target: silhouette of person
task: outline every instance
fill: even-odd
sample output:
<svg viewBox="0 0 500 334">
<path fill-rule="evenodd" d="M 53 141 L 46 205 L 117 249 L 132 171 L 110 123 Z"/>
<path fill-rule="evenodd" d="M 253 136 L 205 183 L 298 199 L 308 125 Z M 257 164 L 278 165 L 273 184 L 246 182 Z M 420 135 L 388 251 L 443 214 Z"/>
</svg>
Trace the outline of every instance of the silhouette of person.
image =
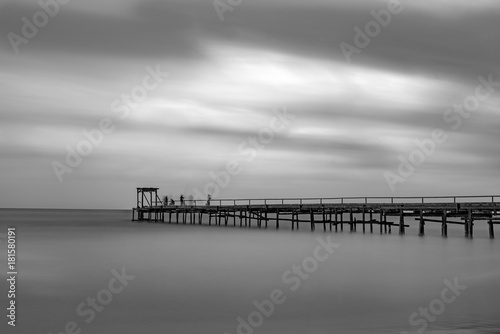
<svg viewBox="0 0 500 334">
<path fill-rule="evenodd" d="M 211 199 L 211 195 L 209 194 L 208 193 L 206 205 L 209 206 L 210 204 Z"/>
<path fill-rule="evenodd" d="M 180 205 L 184 205 L 184 195 L 181 195 L 180 198 Z"/>
<path fill-rule="evenodd" d="M 173 205 L 171 206 L 175 205 L 175 203 L 174 199 L 171 199 L 170 201 L 170 205 Z"/>
</svg>

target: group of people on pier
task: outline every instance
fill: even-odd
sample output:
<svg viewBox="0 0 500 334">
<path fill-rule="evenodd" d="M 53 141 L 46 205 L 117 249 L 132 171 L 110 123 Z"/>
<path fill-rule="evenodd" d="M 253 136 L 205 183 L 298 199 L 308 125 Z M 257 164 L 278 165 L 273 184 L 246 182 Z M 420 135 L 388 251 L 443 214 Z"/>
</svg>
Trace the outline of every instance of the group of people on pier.
<svg viewBox="0 0 500 334">
<path fill-rule="evenodd" d="M 175 200 L 172 198 L 170 198 L 170 202 L 168 196 L 164 196 L 164 200 L 163 205 L 166 206 L 170 205 L 171 206 L 175 206 L 176 204 Z M 188 205 L 196 205 L 196 200 L 194 200 L 192 195 L 190 195 L 187 201 L 188 203 Z M 183 194 L 181 194 L 179 199 L 180 203 L 181 206 L 185 206 L 186 204 L 185 198 Z M 209 193 L 207 196 L 207 201 L 206 201 L 205 205 L 209 206 L 211 201 L 211 196 Z"/>
</svg>

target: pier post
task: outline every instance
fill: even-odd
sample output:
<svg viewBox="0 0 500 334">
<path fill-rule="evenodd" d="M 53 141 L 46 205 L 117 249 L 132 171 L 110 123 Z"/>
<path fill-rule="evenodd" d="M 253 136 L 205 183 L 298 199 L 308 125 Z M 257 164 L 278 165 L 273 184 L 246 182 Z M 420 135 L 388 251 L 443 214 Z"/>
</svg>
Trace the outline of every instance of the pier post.
<svg viewBox="0 0 500 334">
<path fill-rule="evenodd" d="M 363 207 L 362 210 L 362 218 L 363 220 L 362 225 L 363 233 L 365 233 L 365 224 L 366 220 L 365 207 Z"/>
<path fill-rule="evenodd" d="M 280 213 L 278 208 L 276 214 L 276 229 L 279 229 L 279 217 Z"/>
<path fill-rule="evenodd" d="M 350 210 L 350 231 L 353 232 L 354 230 L 354 226 L 353 211 L 351 207 Z"/>
<path fill-rule="evenodd" d="M 340 222 L 341 232 L 343 232 L 343 214 L 344 214 L 343 210 L 341 210 L 340 215 Z"/>
<path fill-rule="evenodd" d="M 494 237 L 494 225 L 492 219 L 490 219 L 488 223 L 489 225 L 489 237 L 492 239 L 494 239 L 495 235 Z"/>
<path fill-rule="evenodd" d="M 469 238 L 473 238 L 473 230 L 474 220 L 472 214 L 472 209 L 469 209 Z"/>
<path fill-rule="evenodd" d="M 332 211 L 330 208 L 329 213 L 329 230 L 332 231 Z"/>
<path fill-rule="evenodd" d="M 314 231 L 315 229 L 314 213 L 312 209 L 310 209 L 310 213 L 311 227 L 311 231 Z"/>
<path fill-rule="evenodd" d="M 472 209 L 469 209 L 468 214 L 467 218 L 466 216 L 464 227 L 465 225 L 465 237 L 468 238 L 472 238 L 472 235 L 470 234 L 471 230 L 470 226 L 472 223 Z"/>
<path fill-rule="evenodd" d="M 423 209 L 421 209 L 420 212 L 419 230 L 419 236 L 424 236 L 425 232 L 424 231 L 425 222 L 423 218 Z"/>
<path fill-rule="evenodd" d="M 248 208 L 245 212 L 244 221 L 245 227 L 247 227 L 248 223 Z"/>
<path fill-rule="evenodd" d="M 265 222 L 265 228 L 269 227 L 268 226 L 268 214 L 267 209 L 266 207 L 265 218 L 264 216 Z"/>
<path fill-rule="evenodd" d="M 469 219 L 466 215 L 463 219 L 464 219 L 464 235 L 467 239 L 469 236 L 469 229 L 468 225 L 469 223 Z"/>
<path fill-rule="evenodd" d="M 404 235 L 405 233 L 404 216 L 404 210 L 402 209 L 400 209 L 400 216 L 399 229 L 399 233 L 400 235 Z"/>
<path fill-rule="evenodd" d="M 380 234 L 383 234 L 383 212 L 382 210 L 380 211 L 379 224 Z"/>
<path fill-rule="evenodd" d="M 392 221 L 391 224 L 388 224 L 387 221 L 387 213 L 385 213 L 384 216 L 384 221 L 386 232 L 390 234 L 392 231 Z"/>
<path fill-rule="evenodd" d="M 445 210 L 443 210 L 442 221 L 442 235 L 443 237 L 447 237 L 447 211 Z"/>
<path fill-rule="evenodd" d="M 334 212 L 335 222 L 335 232 L 339 231 L 338 230 L 338 220 L 337 215 L 337 211 L 336 208 Z"/>
<path fill-rule="evenodd" d="M 370 233 L 373 233 L 373 211 L 374 210 L 370 209 L 370 214 L 369 212 L 370 218 Z"/>
<path fill-rule="evenodd" d="M 212 215 L 211 211 L 208 212 L 209 216 L 209 226 L 211 226 L 211 223 Z"/>
<path fill-rule="evenodd" d="M 176 210 L 176 224 L 179 224 L 179 212 L 180 211 Z"/>
<path fill-rule="evenodd" d="M 324 207 L 323 206 L 322 212 L 323 220 L 324 232 L 328 231 L 327 230 L 326 225 L 326 215 Z"/>
</svg>

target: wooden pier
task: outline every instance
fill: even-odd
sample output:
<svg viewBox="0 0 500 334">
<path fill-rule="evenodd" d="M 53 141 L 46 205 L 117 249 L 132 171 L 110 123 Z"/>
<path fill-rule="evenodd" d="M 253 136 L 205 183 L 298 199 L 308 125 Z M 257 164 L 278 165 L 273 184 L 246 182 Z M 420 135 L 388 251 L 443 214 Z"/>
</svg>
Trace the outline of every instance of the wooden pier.
<svg viewBox="0 0 500 334">
<path fill-rule="evenodd" d="M 359 230 L 372 233 L 377 230 L 381 233 L 391 233 L 394 227 L 402 236 L 409 226 L 404 217 L 413 217 L 418 225 L 418 235 L 424 236 L 426 223 L 441 224 L 441 236 L 448 237 L 448 225 L 462 225 L 465 237 L 473 238 L 475 221 L 488 224 L 489 237 L 494 239 L 494 225 L 500 224 L 500 195 L 476 196 L 398 197 L 355 197 L 321 198 L 251 199 L 212 199 L 209 204 L 206 200 L 188 200 L 178 205 L 170 205 L 161 201 L 157 194 L 158 188 L 137 188 L 137 206 L 132 209 L 132 221 L 149 221 L 182 224 L 200 224 L 249 227 L 267 228 L 272 222 L 277 230 L 284 224 L 290 225 L 293 230 L 305 225 L 314 231 L 318 225 L 323 227 L 323 231 L 344 231 L 344 228 L 352 232 Z M 387 217 L 399 217 L 398 222 L 387 221 Z"/>
</svg>

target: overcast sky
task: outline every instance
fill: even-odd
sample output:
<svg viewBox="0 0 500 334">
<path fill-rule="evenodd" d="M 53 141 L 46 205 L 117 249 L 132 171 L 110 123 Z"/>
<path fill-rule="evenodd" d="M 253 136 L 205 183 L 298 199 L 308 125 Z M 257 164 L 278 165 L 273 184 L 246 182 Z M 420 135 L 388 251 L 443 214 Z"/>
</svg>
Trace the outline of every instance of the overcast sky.
<svg viewBox="0 0 500 334">
<path fill-rule="evenodd" d="M 384 24 L 365 24 L 375 20 L 371 12 L 387 13 L 388 1 L 278 0 L 247 0 L 218 3 L 217 10 L 212 0 L 75 0 L 47 9 L 53 15 L 37 14 L 42 9 L 37 1 L 3 0 L 0 6 L 0 207 L 97 208 L 131 208 L 134 204 L 136 186 L 158 186 L 162 195 L 203 197 L 209 191 L 218 198 L 375 196 L 487 194 L 499 193 L 500 159 L 500 83 L 500 30 L 500 1 L 483 1 L 402 1 L 390 16 L 378 17 Z M 68 151 L 89 149 L 83 130 L 96 134 L 89 154 L 66 162 Z M 441 129 L 441 141 L 427 147 L 429 154 L 419 153 L 416 141 L 430 141 L 434 129 Z M 211 174 L 223 175 L 229 170 L 235 174 L 215 188 Z M 146 91 L 144 98 L 124 102 L 121 97 L 134 93 L 137 98 Z M 358 36 L 355 27 L 372 35 L 369 41 Z M 96 131 L 104 121 L 107 132 L 100 137 Z M 38 32 L 27 27 L 38 20 Z M 402 157 L 408 165 L 399 173 Z M 276 120 L 276 113 L 290 116 Z M 160 70 L 154 77 L 149 73 Z"/>
</svg>

